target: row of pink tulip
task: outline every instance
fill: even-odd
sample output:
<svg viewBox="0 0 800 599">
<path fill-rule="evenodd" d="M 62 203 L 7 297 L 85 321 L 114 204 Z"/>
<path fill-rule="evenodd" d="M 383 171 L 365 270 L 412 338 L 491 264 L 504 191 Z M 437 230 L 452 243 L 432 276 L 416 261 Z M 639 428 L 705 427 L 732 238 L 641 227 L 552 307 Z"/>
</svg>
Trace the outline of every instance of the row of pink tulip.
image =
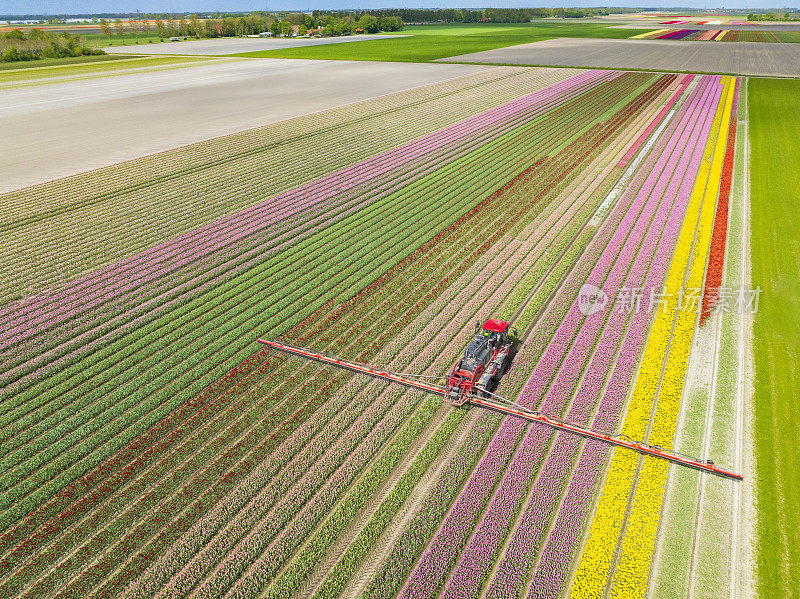
<svg viewBox="0 0 800 599">
<path fill-rule="evenodd" d="M 37 401 L 44 401 L 47 399 L 43 397 L 38 397 Z M 89 397 L 83 399 L 80 401 L 89 401 Z M 64 423 L 60 425 L 62 430 L 64 426 L 68 424 Z M 238 295 L 243 297 L 239 289 L 238 291 L 237 289 Z M 124 366 L 117 364 L 116 366 L 117 368 L 124 367 Z M 16 440 L 20 441 L 23 439 L 19 436 Z M 55 431 L 53 431 L 53 434 L 55 434 Z M 62 431 L 59 431 L 59 435 L 60 433 Z M 332 256 L 331 259 L 333 258 Z"/>
<path fill-rule="evenodd" d="M 462 561 L 459 565 L 460 568 L 462 562 L 466 564 L 462 570 L 456 573 L 451 579 L 448 587 L 445 592 L 451 594 L 451 596 L 458 596 L 463 593 L 470 594 L 469 589 L 475 590 L 473 579 L 474 572 L 479 571 L 484 571 L 489 566 L 485 563 L 487 555 L 483 552 L 487 547 L 487 537 L 479 536 L 476 535 L 475 539 L 473 552 L 478 551 L 483 555 L 484 559 L 482 561 L 479 557 L 476 562 L 476 556 L 470 553 L 470 549 L 467 550 L 464 556 L 462 556 Z M 523 455 L 521 450 L 514 459 L 514 466 L 519 466 L 519 469 L 512 467 L 514 472 L 522 471 L 523 473 L 526 471 L 530 472 L 530 465 L 527 469 L 525 466 L 531 463 L 530 456 Z M 438 558 L 425 561 L 425 557 L 424 555 L 419 564 L 437 563 Z M 494 513 L 491 508 L 489 508 L 485 517 L 491 520 Z M 431 547 L 435 548 L 443 541 L 440 539 L 432 544 Z M 514 444 L 513 437 L 510 439 L 504 439 L 504 442 Z M 640 220 L 640 223 L 648 224 L 649 220 L 647 218 Z M 491 542 L 490 544 L 488 554 L 492 554 L 491 547 Z M 471 494 L 467 492 L 463 495 L 467 497 Z M 658 226 L 653 229 L 658 232 Z M 487 527 L 487 531 L 493 528 L 491 527 Z M 498 526 L 492 529 L 497 530 Z M 420 587 L 420 589 L 424 589 L 426 587 Z M 539 496 L 537 493 L 533 496 Z M 560 468 L 563 472 L 563 467 Z M 517 502 L 510 502 L 515 504 Z"/>
<path fill-rule="evenodd" d="M 497 119 L 512 118 L 521 110 L 517 107 L 500 107 L 495 115 L 484 123 L 459 124 L 353 166 L 249 209 L 153 248 L 137 256 L 74 282 L 69 289 L 55 297 L 49 297 L 45 306 L 38 306 L 33 301 L 14 314 L 17 325 L 10 321 L 5 333 L 8 342 L 16 346 L 20 362 L 25 356 L 25 370 L 29 371 L 41 362 L 51 360 L 56 352 L 52 350 L 31 362 L 23 343 L 34 336 L 38 341 L 46 331 L 63 323 L 68 323 L 81 315 L 124 300 L 134 290 L 152 287 L 153 283 L 171 288 L 173 281 L 168 277 L 253 238 L 258 238 L 262 259 L 265 246 L 273 254 L 277 248 L 270 238 L 260 239 L 277 226 L 275 233 L 286 235 L 288 224 L 293 230 L 287 241 L 296 242 L 298 222 L 294 222 L 291 217 L 309 210 L 315 205 L 325 205 L 325 214 L 316 218 L 317 225 L 330 224 L 332 205 L 325 204 L 327 197 L 353 209 L 364 205 L 365 198 L 371 201 L 405 183 L 408 176 L 417 176 L 441 161 L 442 155 L 431 153 L 442 139 L 452 139 L 449 160 L 457 157 L 468 148 L 500 134 Z M 375 170 L 392 172 L 393 178 L 385 184 Z M 356 183 L 355 179 L 368 183 L 377 190 L 366 196 L 362 183 Z M 218 280 L 222 273 L 215 268 L 204 281 Z M 89 337 L 85 332 L 80 339 L 72 342 L 82 349 Z M 10 370 L 7 376 L 17 375 L 16 370 Z M 37 344 L 34 351 L 41 352 L 41 344 Z M 62 343 L 61 334 L 54 338 Z M 397 171 L 400 165 L 407 172 Z M 194 272 L 193 283 L 198 284 Z M 505 127 L 514 121 L 505 121 Z M 254 257 L 251 249 L 250 260 Z"/>
<path fill-rule="evenodd" d="M 16 257 L 0 289 L 1 303 L 6 304 L 6 292 L 22 288 L 32 289 L 62 287 L 67 281 L 183 233 L 337 169 L 489 109 L 570 76 L 553 70 L 511 74 L 499 68 L 492 73 L 484 72 L 303 117 L 301 126 L 296 119 L 184 147 L 5 195 L 2 203 L 10 209 L 1 218 L 43 219 L 19 226 L 8 234 L 3 258 Z M 69 226 L 64 226 L 64 215 L 51 215 L 53 207 L 69 206 Z M 11 207 L 25 196 L 16 210 Z M 82 230 L 77 239 L 72 230 Z"/>
<path fill-rule="evenodd" d="M 512 285 L 514 280 L 509 269 L 518 263 L 524 268 L 530 268 L 535 262 L 535 256 L 526 256 L 532 246 L 539 247 L 535 242 L 538 238 L 528 231 L 521 245 L 506 245 L 499 254 L 486 253 L 486 258 L 450 288 L 453 294 L 449 291 L 427 311 L 421 321 L 429 324 L 422 330 L 414 323 L 406 329 L 413 337 L 406 333 L 402 334 L 391 343 L 381 361 L 385 361 L 398 352 L 405 369 L 412 358 L 421 359 L 419 344 L 442 330 L 454 327 L 460 328 L 463 322 L 470 322 L 472 318 L 469 311 L 480 305 L 482 295 L 476 295 L 474 289 L 477 284 L 483 290 L 501 285 L 500 298 L 504 295 L 506 286 Z M 435 360 L 439 356 L 453 354 L 454 350 L 442 354 L 437 343 L 423 355 L 428 360 L 434 359 L 434 366 L 440 370 L 445 367 L 443 362 L 450 358 Z M 240 513 L 247 515 L 254 510 L 271 508 L 270 502 L 255 497 L 249 501 L 250 508 L 242 507 Z M 172 569 L 162 562 L 154 574 L 162 575 Z M 242 485 L 241 489 L 250 491 L 258 486 L 254 480 Z M 458 336 L 452 336 L 452 343 L 459 348 L 464 341 Z M 465 306 L 460 310 L 466 314 L 450 313 L 459 306 Z M 262 519 L 266 517 L 257 510 L 256 519 Z M 353 382 L 351 393 L 361 386 Z M 180 563 L 187 558 L 183 554 L 175 563 Z M 544 226 L 540 223 L 536 230 L 541 234 Z M 372 402 L 374 392 L 365 395 Z M 301 441 L 307 448 L 311 445 L 306 441 Z M 333 410 L 341 410 L 340 406 L 334 406 Z M 213 530 L 213 525 L 205 530 Z M 519 262 L 524 257 L 524 263 Z"/>
<path fill-rule="evenodd" d="M 473 474 L 428 548 L 421 557 L 403 590 L 403 596 L 427 596 L 441 584 L 449 568 L 472 529 L 476 518 L 488 500 L 486 493 L 491 493 L 503 471 L 513 449 L 520 441 L 524 429 L 517 420 L 510 419 L 504 423 Z M 530 458 L 529 448 L 523 447 L 513 456 L 516 472 L 529 471 L 537 465 Z M 447 587 L 444 593 L 456 596 L 466 590 L 457 583 L 463 580 L 458 576 L 456 584 Z M 616 163 L 612 156 L 621 154 L 616 147 L 614 153 L 607 152 L 602 159 L 609 164 Z M 608 239 L 614 228 L 607 226 L 598 234 Z M 516 364 L 512 380 L 526 370 Z M 635 128 L 630 127 L 623 133 L 622 138 L 629 139 Z M 475 570 L 468 555 L 461 563 L 467 564 L 466 568 Z M 485 548 L 492 542 L 484 539 L 477 543 Z M 590 194 L 594 187 L 590 187 L 583 192 Z M 453 551 L 444 551 L 452 545 Z M 600 242 L 593 245 L 602 248 Z M 498 467 L 498 459 L 504 467 Z M 504 383 L 503 387 L 507 389 L 509 384 Z M 608 174 L 609 168 L 602 171 Z M 491 510 L 486 513 L 491 517 Z"/>
<path fill-rule="evenodd" d="M 557 500 L 572 471 L 578 445 L 574 439 L 558 435 L 548 461 L 539 474 L 533 488 L 532 497 L 539 499 L 543 489 L 556 489 L 554 501 L 533 501 L 528 505 L 521 524 L 515 532 L 505 558 L 497 572 L 493 586 L 496 596 L 511 587 L 517 587 L 526 574 L 528 565 L 543 541 L 543 534 L 557 505 Z M 620 264 L 620 272 L 627 275 L 625 285 L 641 285 L 645 274 L 652 266 L 656 247 L 668 217 L 681 217 L 684 211 L 680 204 L 673 206 L 678 186 L 670 183 L 675 180 L 682 181 L 687 163 L 683 159 L 691 154 L 697 139 L 689 139 L 693 131 L 695 136 L 700 132 L 694 126 L 695 115 L 687 113 L 681 123 L 681 128 L 674 132 L 669 144 L 649 178 L 651 183 L 640 190 L 640 194 L 649 195 L 655 203 L 662 202 L 655 219 L 651 224 L 645 219 L 648 235 L 640 231 L 637 238 L 644 240 L 637 258 L 629 270 L 630 256 Z M 625 327 L 631 315 L 625 314 L 606 323 L 604 317 L 590 317 L 581 332 L 591 348 L 598 343 L 593 354 L 568 355 L 567 360 L 580 362 L 583 366 L 590 355 L 592 359 L 586 377 L 597 371 L 602 379 L 608 370 L 596 371 L 605 362 L 610 362 L 619 350 L 618 335 Z M 597 386 L 589 388 L 585 380 L 582 386 L 583 394 L 575 397 L 567 415 L 567 419 L 586 424 L 598 401 Z M 604 288 L 612 298 L 616 295 L 622 277 L 618 277 L 616 284 L 607 282 Z M 567 397 L 575 393 L 574 384 L 568 379 L 560 385 Z M 673 241 L 662 246 L 663 251 L 672 252 Z M 550 436 L 549 431 L 535 431 L 542 435 Z M 546 562 L 540 562 L 540 567 L 550 567 Z M 598 325 L 604 324 L 601 335 Z M 693 105 L 691 99 L 684 107 Z M 569 568 L 567 563 L 561 567 Z"/>
<path fill-rule="evenodd" d="M 84 198 L 86 194 L 98 195 L 116 192 L 121 183 L 129 183 L 134 180 L 166 176 L 189 163 L 196 163 L 261 150 L 265 144 L 291 141 L 300 136 L 305 140 L 308 132 L 323 133 L 333 128 L 338 135 L 342 133 L 342 123 L 378 117 L 388 112 L 413 112 L 414 105 L 421 103 L 450 104 L 450 94 L 468 95 L 480 103 L 483 97 L 476 93 L 475 86 L 495 86 L 494 92 L 505 92 L 506 83 L 513 83 L 509 90 L 512 98 L 521 95 L 517 89 L 529 86 L 539 78 L 509 78 L 509 73 L 497 68 L 493 73 L 488 70 L 434 84 L 421 86 L 399 92 L 348 104 L 334 109 L 322 111 L 197 143 L 181 146 L 143 158 L 103 169 L 101 178 L 88 173 L 83 173 L 65 178 L 74 185 L 68 187 L 56 181 L 14 191 L 8 194 L 9 213 L 3 215 L 5 223 L 43 210 L 35 202 L 40 201 L 44 207 L 51 207 L 37 192 L 63 191 L 65 199 L 70 205 Z M 547 80 L 553 82 L 554 75 L 548 73 Z M 387 126 L 381 119 L 377 126 Z M 310 145 L 314 145 L 315 139 L 310 139 Z"/>
<path fill-rule="evenodd" d="M 558 565 L 570 562 L 578 543 L 577 532 L 584 528 L 590 502 L 585 498 L 595 487 L 609 447 L 589 441 L 578 458 L 574 476 L 569 485 L 550 534 L 542 550 L 542 556 L 534 576 L 532 588 L 546 596 L 556 596 L 562 592 L 568 570 Z M 715 77 L 705 77 L 698 83 L 689 135 L 676 167 L 684 171 L 684 177 L 677 177 L 673 189 L 676 204 L 662 228 L 663 232 L 651 264 L 645 271 L 636 272 L 642 288 L 652 291 L 661 291 L 666 271 L 683 219 L 688 201 L 700 164 L 705 144 L 719 97 Z M 597 405 L 592 427 L 598 430 L 613 431 L 621 412 L 653 313 L 644 311 L 632 314 L 627 330 L 621 325 L 610 327 L 610 334 L 619 336 L 618 353 L 598 354 L 591 370 L 606 374 L 614 366 L 602 396 L 593 398 L 590 404 Z M 580 405 L 591 392 L 588 379 L 576 398 Z M 590 419 L 592 411 L 583 408 L 580 412 Z M 613 345 L 615 340 L 613 336 L 608 342 Z"/>
</svg>

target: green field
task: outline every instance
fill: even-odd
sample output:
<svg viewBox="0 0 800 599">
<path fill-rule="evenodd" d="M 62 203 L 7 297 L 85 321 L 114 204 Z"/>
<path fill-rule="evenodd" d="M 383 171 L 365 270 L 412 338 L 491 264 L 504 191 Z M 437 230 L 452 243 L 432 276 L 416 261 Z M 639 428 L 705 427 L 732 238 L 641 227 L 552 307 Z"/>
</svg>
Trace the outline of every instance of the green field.
<svg viewBox="0 0 800 599">
<path fill-rule="evenodd" d="M 191 65 L 200 61 L 218 60 L 218 57 L 191 56 L 167 56 L 145 57 L 126 54 L 95 58 L 108 58 L 102 61 L 89 61 L 70 64 L 67 59 L 60 59 L 52 61 L 33 61 L 25 63 L 10 63 L 16 65 L 24 64 L 27 68 L 0 69 L 0 85 L 22 82 L 29 83 L 47 82 L 54 77 L 74 79 L 78 79 L 98 77 L 124 73 L 129 69 L 140 69 L 157 70 L 163 68 L 171 68 Z"/>
<path fill-rule="evenodd" d="M 163 40 L 153 33 L 141 33 L 137 34 L 127 33 L 123 36 L 115 34 L 110 35 L 94 34 L 83 35 L 84 39 L 90 44 L 97 47 L 139 45 L 153 43 L 158 43 Z M 163 41 L 167 41 L 165 38 Z"/>
<path fill-rule="evenodd" d="M 562 37 L 615 38 L 626 38 L 636 34 L 635 30 L 609 28 L 606 24 L 573 23 L 561 24 L 557 21 L 523 24 L 494 24 L 478 25 L 474 24 L 408 27 L 401 32 L 407 36 L 394 39 L 383 39 L 243 53 L 234 56 L 253 57 L 320 59 L 424 62 L 469 53 Z"/>
<path fill-rule="evenodd" d="M 755 450 L 757 521 L 757 557 L 758 595 L 763 597 L 800 596 L 800 496 L 797 439 L 800 432 L 798 352 L 800 348 L 800 283 L 797 276 L 800 271 L 800 203 L 798 191 L 800 187 L 800 116 L 797 111 L 797 99 L 800 95 L 800 81 L 759 79 L 749 81 L 750 137 L 751 143 L 752 279 L 763 291 L 754 327 L 754 351 L 756 376 L 753 431 Z"/>
<path fill-rule="evenodd" d="M 91 55 L 54 59 L 46 59 L 26 61 L 8 62 L 4 62 L 0 63 L 0 71 L 23 70 L 29 70 L 35 68 L 42 68 L 75 64 L 84 64 L 111 61 L 129 58 L 129 56 L 113 55 Z"/>
</svg>

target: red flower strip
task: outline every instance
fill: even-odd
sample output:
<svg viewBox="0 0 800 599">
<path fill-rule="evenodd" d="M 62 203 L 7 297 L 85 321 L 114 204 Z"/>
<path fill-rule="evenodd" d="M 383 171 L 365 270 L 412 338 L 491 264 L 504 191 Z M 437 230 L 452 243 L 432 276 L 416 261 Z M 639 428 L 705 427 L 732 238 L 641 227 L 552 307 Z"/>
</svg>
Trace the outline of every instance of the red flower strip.
<svg viewBox="0 0 800 599">
<path fill-rule="evenodd" d="M 736 128 L 736 111 L 733 109 L 727 141 L 726 151 L 723 163 L 721 180 L 710 249 L 700 320 L 701 325 L 705 323 L 719 299 L 719 291 L 722 281 L 724 266 L 728 220 L 729 199 L 733 175 Z"/>
</svg>

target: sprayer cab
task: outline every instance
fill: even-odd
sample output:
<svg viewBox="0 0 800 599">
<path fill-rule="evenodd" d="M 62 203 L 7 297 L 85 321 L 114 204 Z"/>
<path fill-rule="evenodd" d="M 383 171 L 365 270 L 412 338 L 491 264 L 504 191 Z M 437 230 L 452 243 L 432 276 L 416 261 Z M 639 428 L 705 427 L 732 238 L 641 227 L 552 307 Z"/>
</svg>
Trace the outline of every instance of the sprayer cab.
<svg viewBox="0 0 800 599">
<path fill-rule="evenodd" d="M 489 396 L 510 364 L 510 354 L 516 338 L 516 331 L 510 330 L 508 322 L 489 318 L 482 326 L 476 322 L 476 334 L 467 346 L 463 357 L 455 363 L 447 379 L 447 400 L 454 405 L 463 405 L 471 395 Z"/>
</svg>

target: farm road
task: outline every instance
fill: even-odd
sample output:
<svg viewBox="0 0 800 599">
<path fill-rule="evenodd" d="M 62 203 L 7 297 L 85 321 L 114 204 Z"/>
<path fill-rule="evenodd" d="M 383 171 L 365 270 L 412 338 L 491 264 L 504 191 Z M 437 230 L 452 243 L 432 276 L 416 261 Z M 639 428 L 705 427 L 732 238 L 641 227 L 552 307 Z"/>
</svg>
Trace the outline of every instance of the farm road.
<svg viewBox="0 0 800 599">
<path fill-rule="evenodd" d="M 755 42 L 717 43 L 704 43 L 663 40 L 594 39 L 561 38 L 457 56 L 439 60 L 450 62 L 469 62 L 495 64 L 574 66 L 619 69 L 648 69 L 672 71 L 726 73 L 759 76 L 800 77 L 800 44 L 759 43 Z"/>
<path fill-rule="evenodd" d="M 341 43 L 345 43 L 406 36 L 370 34 L 372 35 L 358 35 L 322 38 L 230 38 L 195 40 L 179 42 L 168 42 L 143 45 L 135 47 L 130 46 L 104 47 L 105 52 L 119 54 L 199 55 L 210 56 L 269 50 Z"/>
<path fill-rule="evenodd" d="M 487 68 L 482 66 L 275 59 L 231 59 L 178 69 L 6 89 L 0 96 L 0 124 L 4 150 L 0 156 L 0 193 L 222 135 L 422 85 L 443 81 Z"/>
</svg>

